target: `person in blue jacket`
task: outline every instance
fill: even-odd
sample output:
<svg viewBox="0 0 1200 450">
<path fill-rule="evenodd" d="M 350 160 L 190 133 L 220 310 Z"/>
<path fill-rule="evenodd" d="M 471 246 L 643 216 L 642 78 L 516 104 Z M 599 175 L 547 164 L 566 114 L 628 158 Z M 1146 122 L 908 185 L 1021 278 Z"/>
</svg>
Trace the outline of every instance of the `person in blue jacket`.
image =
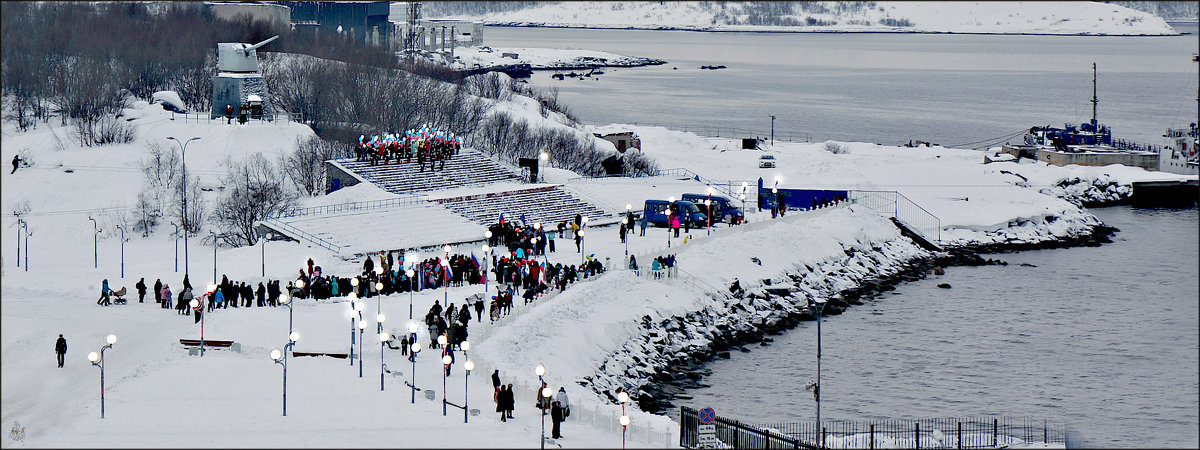
<svg viewBox="0 0 1200 450">
<path fill-rule="evenodd" d="M 107 279 L 104 279 L 102 285 L 101 291 L 101 295 L 97 302 L 97 305 L 106 306 L 110 305 L 110 296 L 111 290 L 109 287 L 109 283 Z"/>
</svg>

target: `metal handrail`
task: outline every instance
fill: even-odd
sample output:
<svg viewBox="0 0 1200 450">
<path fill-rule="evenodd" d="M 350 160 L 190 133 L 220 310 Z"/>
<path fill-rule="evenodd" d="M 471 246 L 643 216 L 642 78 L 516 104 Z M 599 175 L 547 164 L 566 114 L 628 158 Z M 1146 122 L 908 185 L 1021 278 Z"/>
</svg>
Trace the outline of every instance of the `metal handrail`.
<svg viewBox="0 0 1200 450">
<path fill-rule="evenodd" d="M 276 219 L 290 217 L 327 214 L 349 211 L 369 210 L 405 206 L 419 205 L 429 202 L 428 195 L 416 196 L 367 201 L 351 202 L 303 208 L 293 208 L 281 211 L 268 217 L 268 219 Z"/>
<path fill-rule="evenodd" d="M 294 227 L 278 220 L 266 220 L 259 222 L 265 226 L 274 227 L 287 232 L 293 233 L 310 241 L 316 245 L 326 249 L 335 253 L 340 253 L 341 246 L 338 245 Z"/>
</svg>

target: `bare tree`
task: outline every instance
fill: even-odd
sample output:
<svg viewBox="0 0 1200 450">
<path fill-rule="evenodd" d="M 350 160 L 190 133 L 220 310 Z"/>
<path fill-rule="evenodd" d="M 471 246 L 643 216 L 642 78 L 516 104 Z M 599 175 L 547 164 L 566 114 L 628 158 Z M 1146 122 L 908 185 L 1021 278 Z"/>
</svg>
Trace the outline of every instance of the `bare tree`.
<svg viewBox="0 0 1200 450">
<path fill-rule="evenodd" d="M 314 136 L 307 139 L 297 138 L 295 151 L 283 160 L 283 170 L 292 181 L 296 188 L 310 196 L 315 195 L 324 189 L 326 182 L 325 161 L 333 158 L 335 154 L 342 153 L 349 149 L 349 145 L 339 142 L 327 141 L 318 137 Z"/>
<path fill-rule="evenodd" d="M 222 229 L 221 239 L 226 243 L 232 245 L 254 245 L 260 237 L 254 227 L 255 223 L 266 218 L 270 215 L 294 206 L 297 197 L 294 191 L 288 189 L 283 179 L 278 176 L 279 168 L 260 153 L 254 153 L 240 161 L 228 161 L 229 171 L 222 181 L 225 186 L 225 195 L 218 201 L 213 214 L 214 220 Z"/>
<path fill-rule="evenodd" d="M 201 230 L 204 220 L 207 216 L 206 207 L 207 206 L 199 186 L 199 177 L 192 175 L 186 181 L 177 183 L 174 190 L 175 194 L 175 200 L 173 206 L 173 218 L 180 220 L 180 224 L 187 229 L 188 233 L 195 234 Z M 184 202 L 185 190 L 187 201 Z"/>
</svg>

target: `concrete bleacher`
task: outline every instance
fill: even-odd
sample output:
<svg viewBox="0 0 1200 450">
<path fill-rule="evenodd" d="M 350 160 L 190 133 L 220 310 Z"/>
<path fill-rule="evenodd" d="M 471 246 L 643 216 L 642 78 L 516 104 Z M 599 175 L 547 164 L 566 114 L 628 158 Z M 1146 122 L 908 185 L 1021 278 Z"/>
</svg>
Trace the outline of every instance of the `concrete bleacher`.
<svg viewBox="0 0 1200 450">
<path fill-rule="evenodd" d="M 340 165 L 390 193 L 401 194 L 430 191 L 473 185 L 482 185 L 502 181 L 520 181 L 520 175 L 475 150 L 464 149 L 446 161 L 444 168 L 435 171 L 427 161 L 423 171 L 415 158 L 410 162 L 392 161 L 385 165 L 381 160 L 373 166 L 367 161 L 359 161 L 349 158 L 334 160 Z"/>
<path fill-rule="evenodd" d="M 430 247 L 448 243 L 466 242 L 479 239 L 487 229 L 433 202 L 427 202 L 422 204 L 340 213 L 278 218 L 273 220 L 285 223 L 288 228 L 298 230 L 336 244 L 336 252 L 345 256 L 380 250 Z M 274 222 L 264 222 L 269 226 Z"/>
<path fill-rule="evenodd" d="M 559 186 L 551 185 L 524 189 L 466 195 L 430 200 L 438 203 L 476 223 L 491 224 L 497 221 L 501 213 L 509 220 L 517 220 L 524 214 L 526 223 L 538 222 L 551 225 L 566 220 L 573 220 L 576 214 L 587 216 L 591 219 L 598 219 L 614 215 L 583 200 Z"/>
</svg>

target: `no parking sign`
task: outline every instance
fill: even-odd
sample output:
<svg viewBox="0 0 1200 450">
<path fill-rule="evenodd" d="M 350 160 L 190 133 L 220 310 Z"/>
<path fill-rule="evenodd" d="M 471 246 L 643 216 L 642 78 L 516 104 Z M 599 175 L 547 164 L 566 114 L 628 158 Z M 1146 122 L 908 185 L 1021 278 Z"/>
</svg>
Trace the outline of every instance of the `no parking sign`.
<svg viewBox="0 0 1200 450">
<path fill-rule="evenodd" d="M 697 442 L 701 447 L 708 448 L 713 448 L 718 444 L 718 440 L 716 436 L 716 427 L 714 424 L 716 415 L 714 409 L 710 407 L 705 407 L 699 411 L 699 420 L 701 424 L 698 428 Z"/>
</svg>

